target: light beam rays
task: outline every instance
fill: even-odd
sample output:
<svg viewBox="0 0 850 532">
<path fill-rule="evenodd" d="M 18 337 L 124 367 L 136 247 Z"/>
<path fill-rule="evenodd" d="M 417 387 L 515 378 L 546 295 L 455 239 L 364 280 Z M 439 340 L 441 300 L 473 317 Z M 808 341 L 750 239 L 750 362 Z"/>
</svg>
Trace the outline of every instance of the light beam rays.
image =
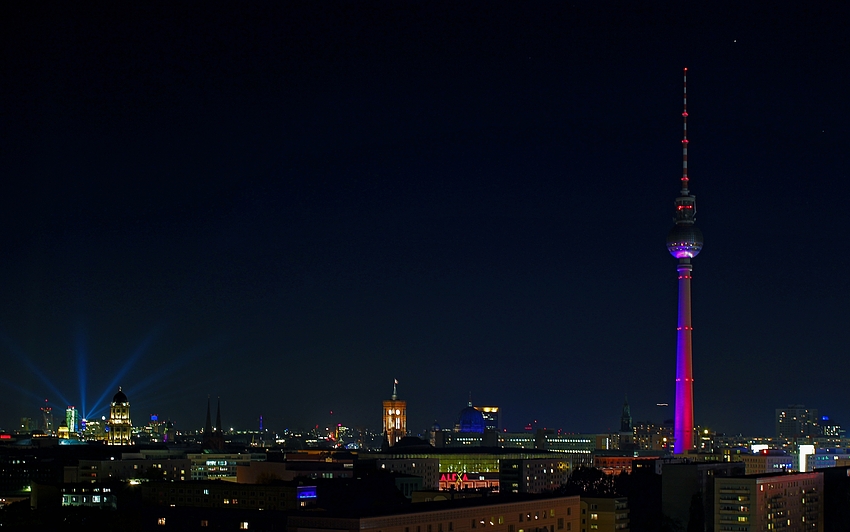
<svg viewBox="0 0 850 532">
<path fill-rule="evenodd" d="M 76 330 L 74 342 L 77 364 L 77 368 L 80 391 L 80 403 L 82 415 L 87 419 L 89 414 L 86 407 L 86 387 L 87 365 L 87 351 L 84 331 L 82 325 L 79 325 Z"/>
<path fill-rule="evenodd" d="M 0 339 L 13 354 L 14 357 L 22 361 L 27 367 L 31 371 L 42 380 L 43 383 L 66 405 L 72 404 L 49 379 L 31 360 L 18 345 L 13 342 L 4 332 L 0 331 Z"/>
<path fill-rule="evenodd" d="M 92 413 L 98 412 L 101 404 L 109 394 L 115 393 L 119 384 L 127 373 L 138 360 L 148 349 L 153 342 L 161 333 L 161 327 L 157 327 L 147 335 L 140 345 L 136 348 L 100 396 L 95 402 L 91 408 Z"/>
</svg>

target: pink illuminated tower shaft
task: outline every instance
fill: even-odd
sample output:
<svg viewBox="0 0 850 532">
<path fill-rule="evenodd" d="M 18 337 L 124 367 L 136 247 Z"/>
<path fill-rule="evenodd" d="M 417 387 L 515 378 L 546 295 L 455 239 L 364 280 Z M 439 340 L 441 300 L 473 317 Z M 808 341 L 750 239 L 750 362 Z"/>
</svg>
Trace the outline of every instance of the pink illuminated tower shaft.
<svg viewBox="0 0 850 532">
<path fill-rule="evenodd" d="M 687 259 L 680 259 L 678 266 L 678 311 L 677 344 L 676 392 L 675 401 L 674 442 L 674 453 L 678 454 L 694 449 L 694 419 L 693 396 L 692 349 L 691 292 L 691 276 L 692 266 Z"/>
<path fill-rule="evenodd" d="M 667 249 L 678 261 L 678 305 L 676 386 L 674 432 L 674 454 L 680 454 L 695 449 L 692 356 L 691 285 L 692 259 L 701 251 L 703 244 L 702 232 L 695 226 L 695 197 L 690 194 L 688 173 L 687 104 L 687 69 L 685 69 L 684 86 L 684 109 L 682 114 L 684 123 L 683 152 L 683 171 L 680 194 L 675 201 L 675 224 L 667 236 Z"/>
</svg>

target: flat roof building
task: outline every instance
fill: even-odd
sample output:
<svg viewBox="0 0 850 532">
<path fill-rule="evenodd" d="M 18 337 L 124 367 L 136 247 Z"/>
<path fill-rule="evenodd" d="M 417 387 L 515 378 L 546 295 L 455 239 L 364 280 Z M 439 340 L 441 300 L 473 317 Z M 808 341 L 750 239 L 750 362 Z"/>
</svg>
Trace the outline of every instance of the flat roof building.
<svg viewBox="0 0 850 532">
<path fill-rule="evenodd" d="M 789 532 L 818 531 L 824 530 L 824 518 L 823 476 L 819 471 L 809 473 L 778 473 L 716 479 L 714 486 L 714 531 L 743 531 L 782 530 Z"/>
</svg>

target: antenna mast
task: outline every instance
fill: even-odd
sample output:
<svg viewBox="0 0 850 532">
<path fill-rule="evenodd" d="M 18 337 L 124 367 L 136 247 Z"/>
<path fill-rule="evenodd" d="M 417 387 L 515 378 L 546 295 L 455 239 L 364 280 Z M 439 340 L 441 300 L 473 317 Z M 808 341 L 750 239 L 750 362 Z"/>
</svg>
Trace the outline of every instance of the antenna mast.
<svg viewBox="0 0 850 532">
<path fill-rule="evenodd" d="M 682 186 L 681 195 L 685 196 L 689 195 L 688 184 L 688 167 L 687 160 L 688 156 L 687 121 L 688 114 L 687 109 L 687 68 L 684 68 L 683 97 L 683 138 L 682 142 L 683 154 L 683 163 Z"/>
</svg>

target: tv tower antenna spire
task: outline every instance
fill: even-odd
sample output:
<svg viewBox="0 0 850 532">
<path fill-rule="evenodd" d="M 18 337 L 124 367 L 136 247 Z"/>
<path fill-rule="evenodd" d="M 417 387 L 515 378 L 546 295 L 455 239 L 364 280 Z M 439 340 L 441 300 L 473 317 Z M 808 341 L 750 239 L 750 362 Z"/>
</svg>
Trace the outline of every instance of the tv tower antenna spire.
<svg viewBox="0 0 850 532">
<path fill-rule="evenodd" d="M 703 246 L 703 237 L 701 232 L 695 225 L 695 197 L 690 194 L 687 159 L 688 144 L 687 133 L 687 67 L 684 71 L 683 128 L 683 169 L 680 196 L 675 199 L 675 224 L 667 236 L 667 249 L 678 261 L 678 303 L 676 387 L 674 430 L 674 454 L 680 454 L 695 449 L 693 393 L 692 351 L 691 291 L 692 267 L 691 260 L 698 255 Z"/>
<path fill-rule="evenodd" d="M 688 173 L 688 166 L 687 162 L 688 156 L 687 120 L 688 116 L 687 107 L 687 68 L 684 68 L 683 97 L 683 138 L 682 143 L 683 155 L 682 188 L 681 192 L 683 196 L 689 195 L 688 186 L 689 182 Z"/>
</svg>

